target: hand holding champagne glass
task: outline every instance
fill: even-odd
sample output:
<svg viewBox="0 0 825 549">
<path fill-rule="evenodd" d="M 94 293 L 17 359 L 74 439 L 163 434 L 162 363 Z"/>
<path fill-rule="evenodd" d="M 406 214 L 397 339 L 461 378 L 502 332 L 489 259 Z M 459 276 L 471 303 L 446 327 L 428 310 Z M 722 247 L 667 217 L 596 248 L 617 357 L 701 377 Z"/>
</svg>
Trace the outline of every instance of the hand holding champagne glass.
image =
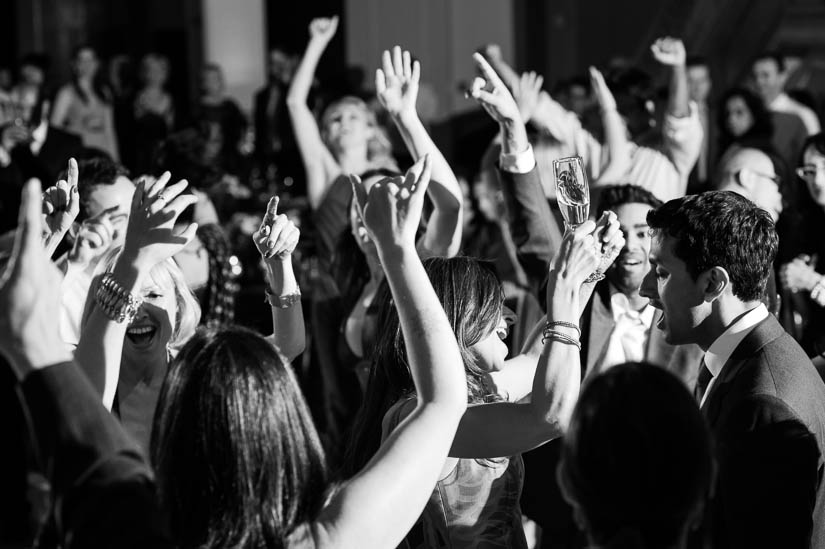
<svg viewBox="0 0 825 549">
<path fill-rule="evenodd" d="M 581 157 L 575 156 L 558 159 L 553 161 L 558 203 L 566 226 L 568 230 L 574 230 L 588 219 L 590 206 L 589 185 L 584 171 Z M 603 260 L 597 269 L 587 278 L 586 283 L 595 282 L 603 279 L 605 266 Z"/>
</svg>

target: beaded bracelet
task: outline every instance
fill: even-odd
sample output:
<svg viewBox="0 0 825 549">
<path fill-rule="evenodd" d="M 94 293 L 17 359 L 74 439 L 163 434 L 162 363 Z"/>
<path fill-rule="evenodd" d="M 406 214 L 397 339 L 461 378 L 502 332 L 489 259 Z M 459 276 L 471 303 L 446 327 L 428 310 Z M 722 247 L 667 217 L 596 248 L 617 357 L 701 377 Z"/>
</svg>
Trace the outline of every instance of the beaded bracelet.
<svg viewBox="0 0 825 549">
<path fill-rule="evenodd" d="M 271 307 L 286 309 L 291 307 L 301 301 L 301 292 L 299 288 L 293 293 L 281 296 L 277 296 L 272 292 L 268 286 L 265 289 L 265 302 L 269 303 Z"/>
<path fill-rule="evenodd" d="M 111 273 L 105 273 L 100 279 L 95 296 L 97 304 L 110 319 L 118 323 L 131 323 L 143 302 L 143 300 L 130 293 L 117 282 Z"/>
<path fill-rule="evenodd" d="M 581 352 L 581 344 L 579 340 L 571 337 L 561 332 L 546 329 L 543 336 L 542 341 L 543 345 L 549 339 L 560 342 L 561 343 L 575 346 Z"/>
</svg>

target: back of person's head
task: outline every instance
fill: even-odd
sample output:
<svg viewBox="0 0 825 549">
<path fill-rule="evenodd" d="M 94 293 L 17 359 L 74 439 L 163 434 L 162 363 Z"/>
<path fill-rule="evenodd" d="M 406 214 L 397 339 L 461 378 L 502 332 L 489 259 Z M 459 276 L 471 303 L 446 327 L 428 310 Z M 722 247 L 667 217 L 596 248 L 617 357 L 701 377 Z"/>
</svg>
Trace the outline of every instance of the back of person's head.
<svg viewBox="0 0 825 549">
<path fill-rule="evenodd" d="M 118 178 L 123 177 L 129 178 L 130 174 L 127 168 L 108 157 L 97 157 L 86 160 L 78 161 L 78 192 L 80 200 L 80 210 L 76 221 L 81 222 L 90 217 L 87 207 L 90 195 L 96 187 L 114 185 Z M 65 180 L 65 174 L 60 177 Z"/>
<path fill-rule="evenodd" d="M 690 527 L 698 523 L 711 488 L 714 470 L 709 433 L 699 409 L 681 381 L 662 368 L 644 363 L 629 363 L 619 365 L 596 377 L 585 386 L 580 396 L 564 439 L 558 471 L 558 481 L 565 498 L 574 508 L 577 520 L 594 546 L 608 548 L 632 547 L 661 549 L 680 546 Z"/>
<path fill-rule="evenodd" d="M 656 208 L 662 205 L 662 201 L 657 198 L 649 191 L 637 185 L 631 184 L 624 184 L 620 185 L 612 185 L 604 187 L 599 194 L 599 200 L 596 217 L 600 218 L 603 213 L 607 211 L 614 211 L 620 206 L 626 204 L 635 203 L 646 204 L 654 208 Z"/>
<path fill-rule="evenodd" d="M 432 257 L 423 261 L 428 277 L 453 329 L 467 374 L 468 402 L 481 402 L 496 399 L 485 386 L 484 379 L 486 374 L 479 364 L 472 347 L 492 332 L 501 318 L 504 297 L 500 282 L 491 265 L 473 258 L 463 257 L 444 258 Z M 351 474 L 360 469 L 372 456 L 380 445 L 381 425 L 385 413 L 399 399 L 414 393 L 414 384 L 410 373 L 407 353 L 398 315 L 388 286 L 385 280 L 378 291 L 374 302 L 379 308 L 377 323 L 378 330 L 366 393 L 353 430 L 353 442 L 347 450 L 346 471 Z"/>
<path fill-rule="evenodd" d="M 215 331 L 200 332 L 186 344 L 171 364 L 159 398 L 153 430 L 152 459 L 157 475 L 160 500 L 169 522 L 174 541 L 178 547 L 224 547 L 243 548 L 280 547 L 293 529 L 313 518 L 323 504 L 327 483 L 325 459 L 314 425 L 291 368 L 281 360 L 273 346 L 260 335 L 240 327 L 228 327 Z"/>
<path fill-rule="evenodd" d="M 781 158 L 771 149 L 765 150 L 757 148 L 736 146 L 731 148 L 722 158 L 718 166 L 712 182 L 713 190 L 729 190 L 744 196 L 771 214 L 772 219 L 776 221 L 784 208 L 783 199 L 786 193 L 784 183 L 786 170 L 785 165 Z"/>
<path fill-rule="evenodd" d="M 714 267 L 721 267 L 729 274 L 733 295 L 743 301 L 754 301 L 760 299 L 764 293 L 777 251 L 778 239 L 773 221 L 767 212 L 739 194 L 728 191 L 715 191 L 687 196 L 669 201 L 660 207 L 650 211 L 647 216 L 648 224 L 656 236 L 668 236 L 675 239 L 674 254 L 685 263 L 688 272 L 694 280 L 702 273 Z"/>
</svg>

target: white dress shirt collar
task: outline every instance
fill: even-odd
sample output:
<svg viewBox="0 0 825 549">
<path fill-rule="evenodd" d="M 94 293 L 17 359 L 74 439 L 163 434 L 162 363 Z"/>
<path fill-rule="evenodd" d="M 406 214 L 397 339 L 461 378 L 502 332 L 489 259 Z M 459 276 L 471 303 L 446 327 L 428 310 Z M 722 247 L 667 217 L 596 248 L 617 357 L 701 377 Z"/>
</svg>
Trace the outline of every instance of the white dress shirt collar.
<svg viewBox="0 0 825 549">
<path fill-rule="evenodd" d="M 725 330 L 713 343 L 709 348 L 704 358 L 705 364 L 715 379 L 720 373 L 722 369 L 736 348 L 755 327 L 759 323 L 769 316 L 769 312 L 763 303 L 742 316 Z"/>
</svg>

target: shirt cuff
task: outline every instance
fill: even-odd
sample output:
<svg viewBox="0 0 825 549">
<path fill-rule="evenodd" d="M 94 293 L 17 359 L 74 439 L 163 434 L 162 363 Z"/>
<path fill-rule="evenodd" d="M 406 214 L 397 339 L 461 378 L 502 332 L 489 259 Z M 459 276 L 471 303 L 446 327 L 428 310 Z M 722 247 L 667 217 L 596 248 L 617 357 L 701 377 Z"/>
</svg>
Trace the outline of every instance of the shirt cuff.
<svg viewBox="0 0 825 549">
<path fill-rule="evenodd" d="M 528 145 L 528 147 L 522 152 L 508 154 L 502 153 L 500 156 L 500 165 L 502 170 L 510 173 L 525 174 L 530 172 L 536 165 L 535 157 L 533 151 L 532 146 Z"/>
</svg>

